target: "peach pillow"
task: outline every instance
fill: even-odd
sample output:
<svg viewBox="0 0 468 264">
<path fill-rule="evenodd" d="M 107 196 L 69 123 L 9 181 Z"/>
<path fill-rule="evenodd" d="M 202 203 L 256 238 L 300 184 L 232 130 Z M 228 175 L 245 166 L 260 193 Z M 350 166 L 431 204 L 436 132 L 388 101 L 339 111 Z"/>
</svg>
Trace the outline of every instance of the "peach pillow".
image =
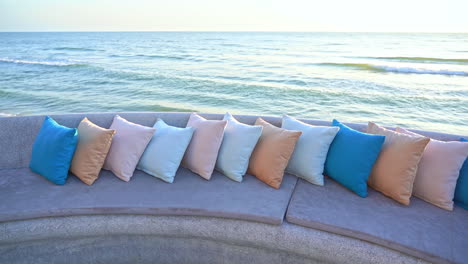
<svg viewBox="0 0 468 264">
<path fill-rule="evenodd" d="M 187 168 L 207 180 L 210 179 L 215 167 L 219 149 L 221 145 L 227 121 L 223 120 L 208 120 L 192 112 L 186 127 L 191 127 L 195 129 L 190 143 L 186 151 L 182 162 L 182 166 Z"/>
<path fill-rule="evenodd" d="M 155 129 L 130 122 L 117 115 L 114 118 L 110 128 L 116 130 L 110 149 L 103 168 L 111 171 L 119 178 L 124 181 L 128 182 L 133 175 L 133 173 L 146 147 L 152 138 L 155 131 Z"/>
<path fill-rule="evenodd" d="M 80 123 L 78 127 L 78 144 L 71 164 L 70 171 L 87 185 L 92 185 L 98 177 L 111 145 L 112 139 L 115 133 L 115 130 L 102 128 L 94 124 L 85 117 Z"/>
<path fill-rule="evenodd" d="M 425 150 L 422 157 L 414 184 L 414 196 L 447 210 L 453 210 L 453 201 L 456 185 L 461 168 L 468 155 L 468 143 L 455 141 L 447 142 L 431 139 Z M 422 136 L 413 132 L 408 131 L 402 128 L 398 128 L 395 130 L 401 133 L 417 136 L 421 138 Z"/>
<path fill-rule="evenodd" d="M 369 186 L 378 191 L 405 205 L 409 205 L 413 189 L 413 185 L 421 158 L 423 154 L 424 150 L 430 139 L 423 137 L 418 137 L 406 135 L 381 127 L 374 123 L 369 122 L 367 130 L 367 133 L 385 136 L 385 141 L 378 158 L 373 168 L 368 181 Z"/>
<path fill-rule="evenodd" d="M 259 125 L 263 127 L 262 134 L 250 158 L 248 173 L 255 176 L 262 181 L 276 189 L 280 187 L 284 174 L 284 172 L 298 140 L 302 133 L 301 131 L 293 131 L 280 128 L 270 124 L 258 117 L 254 125 Z"/>
</svg>

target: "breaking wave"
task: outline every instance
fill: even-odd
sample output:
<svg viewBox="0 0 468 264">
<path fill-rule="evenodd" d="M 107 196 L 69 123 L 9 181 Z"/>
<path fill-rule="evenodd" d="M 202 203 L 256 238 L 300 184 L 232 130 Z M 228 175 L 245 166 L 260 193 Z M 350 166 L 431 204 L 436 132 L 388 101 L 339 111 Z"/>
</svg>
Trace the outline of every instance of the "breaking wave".
<svg viewBox="0 0 468 264">
<path fill-rule="evenodd" d="M 55 61 L 46 61 L 26 60 L 21 60 L 5 58 L 0 58 L 0 62 L 6 63 L 25 64 L 33 64 L 37 65 L 54 66 L 86 66 L 86 64 L 73 62 Z"/>
<path fill-rule="evenodd" d="M 439 69 L 426 69 L 422 68 L 402 67 L 381 65 L 377 65 L 364 63 L 321 63 L 318 65 L 337 67 L 341 67 L 352 68 L 360 70 L 374 71 L 385 72 L 404 73 L 411 74 L 430 74 L 449 75 L 468 76 L 468 71 L 451 70 Z"/>
</svg>

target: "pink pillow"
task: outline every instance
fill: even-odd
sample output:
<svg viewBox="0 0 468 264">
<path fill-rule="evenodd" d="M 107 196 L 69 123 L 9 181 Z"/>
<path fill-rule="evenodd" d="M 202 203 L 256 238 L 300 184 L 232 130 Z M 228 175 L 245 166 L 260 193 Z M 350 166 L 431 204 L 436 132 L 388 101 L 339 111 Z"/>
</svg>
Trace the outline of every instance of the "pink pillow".
<svg viewBox="0 0 468 264">
<path fill-rule="evenodd" d="M 468 155 L 468 143 L 454 141 L 447 142 L 431 139 L 426 148 L 420 161 L 413 188 L 413 195 L 446 210 L 453 210 L 453 201 L 455 189 L 460 170 L 464 162 Z M 405 134 L 418 136 L 422 136 L 413 132 L 400 128 L 396 128 L 396 131 Z"/>
<path fill-rule="evenodd" d="M 188 168 L 193 172 L 198 174 L 205 179 L 209 180 L 213 172 L 217 158 L 219 149 L 221 145 L 227 121 L 223 120 L 208 120 L 194 113 L 192 113 L 188 122 L 187 127 L 192 127 L 195 129 L 190 143 L 187 149 L 182 162 L 182 166 Z"/>
<path fill-rule="evenodd" d="M 110 128 L 111 129 L 116 131 L 109 151 L 103 167 L 104 169 L 112 171 L 116 176 L 124 181 L 128 182 L 132 176 L 135 169 L 146 147 L 152 138 L 155 131 L 155 129 L 130 122 L 122 118 L 118 115 L 116 115 Z"/>
</svg>

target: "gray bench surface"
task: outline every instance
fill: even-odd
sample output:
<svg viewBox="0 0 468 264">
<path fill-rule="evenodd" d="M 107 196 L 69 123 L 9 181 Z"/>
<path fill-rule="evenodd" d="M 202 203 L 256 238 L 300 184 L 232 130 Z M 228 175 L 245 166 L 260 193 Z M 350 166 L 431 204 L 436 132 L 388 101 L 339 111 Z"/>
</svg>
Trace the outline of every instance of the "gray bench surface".
<svg viewBox="0 0 468 264">
<path fill-rule="evenodd" d="M 468 211 L 456 206 L 453 212 L 441 209 L 414 197 L 411 200 L 410 206 L 404 206 L 370 189 L 368 198 L 361 198 L 330 179 L 326 177 L 326 185 L 323 187 L 312 185 L 300 179 L 297 184 L 286 215 L 286 220 L 291 223 L 353 237 L 382 245 L 432 262 L 441 262 L 468 263 Z"/>
<path fill-rule="evenodd" d="M 261 222 L 269 224 L 281 224 L 297 180 L 294 176 L 286 175 L 279 190 L 273 189 L 252 176 L 246 175 L 243 183 L 237 183 L 216 171 L 210 181 L 206 180 L 184 168 L 180 168 L 172 184 L 166 183 L 137 169 L 134 175 L 128 183 L 120 180 L 108 171 L 102 171 L 99 179 L 91 186 L 86 185 L 73 175 L 69 177 L 66 184 L 62 186 L 57 186 L 39 175 L 32 172 L 27 168 L 0 170 L 0 222 L 55 216 L 106 214 L 133 214 L 166 215 L 207 216 L 229 218 Z"/>
</svg>

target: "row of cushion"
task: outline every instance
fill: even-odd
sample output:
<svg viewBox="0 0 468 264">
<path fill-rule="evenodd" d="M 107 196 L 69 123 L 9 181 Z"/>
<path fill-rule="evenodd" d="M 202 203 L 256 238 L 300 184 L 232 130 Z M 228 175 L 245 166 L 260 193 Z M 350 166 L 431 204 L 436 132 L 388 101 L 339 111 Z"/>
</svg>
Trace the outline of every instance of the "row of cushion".
<svg viewBox="0 0 468 264">
<path fill-rule="evenodd" d="M 463 181 L 463 171 L 456 185 L 461 165 L 468 154 L 468 143 L 442 142 L 416 135 L 405 135 L 411 132 L 399 128 L 394 132 L 370 122 L 367 133 L 356 131 L 334 120 L 332 127 L 313 126 L 284 115 L 281 129 L 259 118 L 253 126 L 243 124 L 227 113 L 223 120 L 207 120 L 196 114 L 192 114 L 185 129 L 169 126 L 159 119 L 152 128 L 131 123 L 116 115 L 109 129 L 98 127 L 85 118 L 79 125 L 78 130 L 62 127 L 47 117 L 35 142 L 30 168 L 58 184 L 64 184 L 69 170 L 87 184 L 92 184 L 97 178 L 101 167 L 111 171 L 122 180 L 129 181 L 136 167 L 167 182 L 173 182 L 175 174 L 180 164 L 209 181 L 214 168 L 233 180 L 240 182 L 247 171 L 274 188 L 279 188 L 285 171 L 318 185 L 323 185 L 323 172 L 360 196 L 367 197 L 367 185 L 404 204 L 408 204 L 412 194 L 445 209 L 452 210 L 454 192 L 457 185 L 456 201 L 466 208 L 468 201 L 467 183 Z M 77 146 L 75 155 L 73 145 Z"/>
<path fill-rule="evenodd" d="M 468 144 L 461 142 L 444 142 L 428 138 L 406 130 L 402 128 L 398 128 L 394 131 L 379 126 L 373 122 L 369 122 L 366 133 L 356 131 L 334 120 L 333 125 L 341 128 L 331 146 L 326 163 L 325 170 L 326 174 L 357 194 L 362 197 L 367 197 L 367 185 L 404 205 L 409 205 L 411 196 L 415 196 L 446 210 L 453 210 L 454 195 L 456 202 L 467 208 L 468 200 L 466 193 L 467 187 L 462 178 L 468 177 L 465 172 L 460 170 L 468 155 Z M 454 194 L 459 178 L 457 191 L 457 195 Z"/>
</svg>

